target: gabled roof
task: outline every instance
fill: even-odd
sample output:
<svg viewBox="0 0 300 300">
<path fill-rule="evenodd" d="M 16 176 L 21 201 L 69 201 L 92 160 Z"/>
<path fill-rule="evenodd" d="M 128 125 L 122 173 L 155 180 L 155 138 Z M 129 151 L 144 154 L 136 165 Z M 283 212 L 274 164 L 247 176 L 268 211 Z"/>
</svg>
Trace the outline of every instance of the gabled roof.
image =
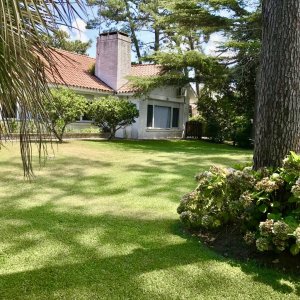
<svg viewBox="0 0 300 300">
<path fill-rule="evenodd" d="M 114 90 L 94 75 L 91 74 L 90 70 L 97 60 L 88 56 L 75 53 L 59 49 L 52 49 L 52 58 L 56 69 L 53 73 L 47 72 L 47 77 L 50 84 L 68 85 L 66 86 L 81 88 L 93 90 L 101 92 L 122 93 L 132 93 L 137 90 L 128 82 L 117 91 Z M 160 74 L 162 68 L 158 65 L 132 65 L 130 76 L 140 76 L 138 77 L 156 76 Z"/>
</svg>

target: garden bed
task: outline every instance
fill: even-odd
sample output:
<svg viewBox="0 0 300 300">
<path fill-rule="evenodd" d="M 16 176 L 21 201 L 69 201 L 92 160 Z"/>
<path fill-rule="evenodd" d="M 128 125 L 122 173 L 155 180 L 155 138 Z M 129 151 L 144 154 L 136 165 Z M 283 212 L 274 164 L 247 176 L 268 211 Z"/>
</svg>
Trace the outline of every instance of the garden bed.
<svg viewBox="0 0 300 300">
<path fill-rule="evenodd" d="M 246 244 L 243 238 L 243 234 L 240 230 L 238 226 L 225 226 L 217 231 L 208 231 L 204 230 L 196 231 L 191 231 L 192 235 L 198 238 L 205 244 L 216 252 L 225 257 L 235 259 L 242 261 L 254 261 L 257 265 L 261 266 L 274 268 L 284 272 L 293 274 L 300 275 L 300 263 L 299 256 L 292 256 L 288 250 L 280 253 L 268 252 L 258 252 L 254 244 L 252 247 Z"/>
</svg>

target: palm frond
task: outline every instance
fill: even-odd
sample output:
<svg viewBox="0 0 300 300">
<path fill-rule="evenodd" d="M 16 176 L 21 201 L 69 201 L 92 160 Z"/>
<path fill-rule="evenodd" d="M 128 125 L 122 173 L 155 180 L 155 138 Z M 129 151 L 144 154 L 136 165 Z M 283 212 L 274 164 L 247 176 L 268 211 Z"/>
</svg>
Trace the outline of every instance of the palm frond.
<svg viewBox="0 0 300 300">
<path fill-rule="evenodd" d="M 20 121 L 20 146 L 24 172 L 24 175 L 29 176 L 33 175 L 32 164 L 32 141 L 37 142 L 40 159 L 46 148 L 42 138 L 46 133 L 47 112 L 44 108 L 43 102 L 45 98 L 50 97 L 46 76 L 47 72 L 55 72 L 55 67 L 53 63 L 52 53 L 42 38 L 45 34 L 49 34 L 60 24 L 71 25 L 72 21 L 79 13 L 74 7 L 75 3 L 78 10 L 78 7 L 83 10 L 83 3 L 79 0 L 72 0 L 73 6 L 70 0 L 0 0 L 0 116 L 1 120 L 0 129 L 0 142 L 11 137 L 12 130 L 10 125 L 11 117 L 14 114 L 16 106 Z M 33 127 L 35 132 L 34 139 L 32 136 Z"/>
</svg>

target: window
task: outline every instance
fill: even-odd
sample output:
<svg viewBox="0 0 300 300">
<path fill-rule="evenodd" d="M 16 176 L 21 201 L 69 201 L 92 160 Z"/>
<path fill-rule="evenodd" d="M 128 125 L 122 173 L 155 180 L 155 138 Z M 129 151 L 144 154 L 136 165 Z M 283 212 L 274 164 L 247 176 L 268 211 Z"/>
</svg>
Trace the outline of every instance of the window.
<svg viewBox="0 0 300 300">
<path fill-rule="evenodd" d="M 79 121 L 91 121 L 91 119 L 88 113 L 85 113 L 82 117 L 81 115 L 81 120 Z"/>
<path fill-rule="evenodd" d="M 173 127 L 179 127 L 179 109 L 180 108 L 155 105 L 148 105 L 147 114 L 147 127 L 158 128 L 162 128 L 167 129 Z"/>
<path fill-rule="evenodd" d="M 171 109 L 170 107 L 160 106 L 154 106 L 154 127 L 157 128 L 170 128 L 171 114 Z"/>
<path fill-rule="evenodd" d="M 147 114 L 147 127 L 153 127 L 153 105 L 148 105 Z"/>
<path fill-rule="evenodd" d="M 179 127 L 179 108 L 173 108 L 173 114 L 172 123 L 172 127 Z"/>
<path fill-rule="evenodd" d="M 192 117 L 193 115 L 193 109 L 192 105 L 189 105 L 189 117 Z"/>
<path fill-rule="evenodd" d="M 85 112 L 87 113 L 85 113 L 76 120 L 79 122 L 92 122 L 91 117 L 90 118 L 89 113 Z M 88 102 L 87 100 L 88 107 L 90 105 L 92 101 L 91 101 L 88 99 L 87 98 Z"/>
</svg>

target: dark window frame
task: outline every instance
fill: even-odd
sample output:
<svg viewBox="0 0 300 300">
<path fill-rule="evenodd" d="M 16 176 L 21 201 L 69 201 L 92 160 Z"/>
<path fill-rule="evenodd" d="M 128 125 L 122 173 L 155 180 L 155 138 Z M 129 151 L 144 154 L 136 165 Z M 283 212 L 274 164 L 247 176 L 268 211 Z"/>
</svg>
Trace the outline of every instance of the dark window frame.
<svg viewBox="0 0 300 300">
<path fill-rule="evenodd" d="M 147 128 L 156 129 L 166 129 L 179 128 L 180 115 L 180 111 L 181 111 L 180 107 L 168 106 L 164 105 L 148 104 L 147 107 L 147 118 L 146 122 Z M 166 128 L 154 127 L 155 123 L 155 111 L 154 107 L 156 106 L 161 107 L 165 107 L 170 109 L 171 110 L 170 123 L 170 127 Z M 176 123 L 174 123 L 174 111 L 177 111 L 175 121 L 176 119 Z"/>
</svg>

